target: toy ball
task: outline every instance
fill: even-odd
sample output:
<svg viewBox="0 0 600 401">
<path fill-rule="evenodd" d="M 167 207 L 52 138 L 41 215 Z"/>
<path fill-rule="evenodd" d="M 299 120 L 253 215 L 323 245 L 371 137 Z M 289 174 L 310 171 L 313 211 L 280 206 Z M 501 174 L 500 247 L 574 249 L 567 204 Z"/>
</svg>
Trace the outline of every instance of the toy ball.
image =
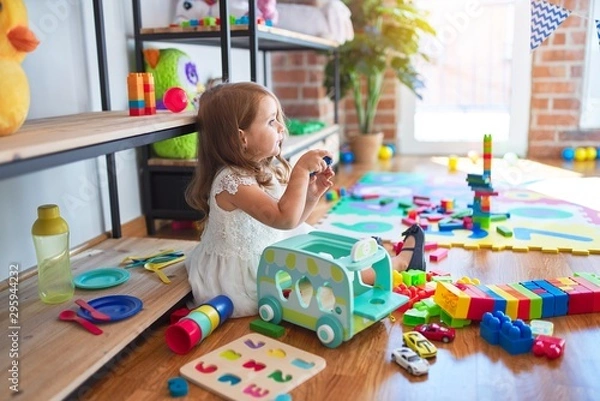
<svg viewBox="0 0 600 401">
<path fill-rule="evenodd" d="M 345 164 L 350 164 L 354 162 L 354 156 L 353 152 L 347 151 L 341 153 L 340 158 L 341 162 Z"/>
<path fill-rule="evenodd" d="M 571 147 L 566 147 L 568 148 L 564 148 L 562 152 L 562 158 L 567 161 L 571 161 L 574 159 L 575 155 L 575 149 Z"/>
<path fill-rule="evenodd" d="M 396 146 L 394 143 L 387 143 L 383 145 L 393 150 L 392 151 L 392 156 L 393 156 L 397 153 Z"/>
<path fill-rule="evenodd" d="M 586 160 L 595 160 L 597 157 L 597 149 L 593 147 L 587 147 L 586 149 L 585 147 L 586 153 Z"/>
<path fill-rule="evenodd" d="M 172 87 L 165 92 L 163 98 L 163 102 L 166 108 L 172 112 L 178 113 L 186 109 L 188 102 L 188 98 L 186 93 L 184 89 L 180 87 Z"/>
<path fill-rule="evenodd" d="M 479 159 L 479 155 L 476 151 L 472 150 L 467 153 L 467 157 L 471 160 L 471 162 L 475 164 Z"/>
<path fill-rule="evenodd" d="M 458 156 L 454 155 L 450 155 L 448 158 L 448 167 L 449 171 L 453 172 L 457 171 L 458 167 Z"/>
<path fill-rule="evenodd" d="M 507 152 L 503 157 L 503 158 L 507 165 L 511 166 L 515 166 L 516 165 L 518 161 L 518 157 L 515 153 L 511 152 Z"/>
<path fill-rule="evenodd" d="M 393 155 L 393 151 L 389 146 L 385 145 L 383 146 L 381 146 L 379 150 L 379 158 L 383 160 L 387 160 L 391 159 Z"/>
<path fill-rule="evenodd" d="M 576 161 L 585 161 L 587 157 L 587 153 L 585 148 L 579 147 L 575 149 L 574 157 Z"/>
</svg>

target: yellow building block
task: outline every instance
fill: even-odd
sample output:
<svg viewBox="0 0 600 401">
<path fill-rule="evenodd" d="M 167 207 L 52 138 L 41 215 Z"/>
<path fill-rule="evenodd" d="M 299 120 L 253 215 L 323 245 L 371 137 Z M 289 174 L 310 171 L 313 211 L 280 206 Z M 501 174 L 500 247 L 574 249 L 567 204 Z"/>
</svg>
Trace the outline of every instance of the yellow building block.
<svg viewBox="0 0 600 401">
<path fill-rule="evenodd" d="M 470 304 L 471 297 L 466 294 L 452 284 L 443 282 L 438 282 L 434 296 L 434 301 L 449 315 L 453 318 L 466 319 Z"/>
</svg>

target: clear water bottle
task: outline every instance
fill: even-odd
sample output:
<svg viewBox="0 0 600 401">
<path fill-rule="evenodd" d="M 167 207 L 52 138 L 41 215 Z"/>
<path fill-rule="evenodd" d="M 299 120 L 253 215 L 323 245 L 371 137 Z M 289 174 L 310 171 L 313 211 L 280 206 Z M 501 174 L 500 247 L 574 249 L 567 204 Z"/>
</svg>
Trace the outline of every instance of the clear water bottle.
<svg viewBox="0 0 600 401">
<path fill-rule="evenodd" d="M 50 204 L 37 207 L 38 218 L 33 225 L 32 232 L 38 266 L 38 291 L 40 298 L 44 303 L 53 304 L 61 303 L 70 300 L 74 294 L 74 287 L 69 254 L 69 230 L 67 222 L 61 217 L 58 206 Z"/>
</svg>

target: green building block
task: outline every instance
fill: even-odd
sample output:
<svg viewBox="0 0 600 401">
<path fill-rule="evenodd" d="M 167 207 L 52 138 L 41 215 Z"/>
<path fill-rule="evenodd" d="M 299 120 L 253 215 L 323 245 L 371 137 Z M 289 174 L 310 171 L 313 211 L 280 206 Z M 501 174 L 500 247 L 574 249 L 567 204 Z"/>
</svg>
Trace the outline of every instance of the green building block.
<svg viewBox="0 0 600 401">
<path fill-rule="evenodd" d="M 261 334 L 274 338 L 278 338 L 282 336 L 285 332 L 284 327 L 271 323 L 263 321 L 262 319 L 254 319 L 250 324 L 250 329 Z"/>
<path fill-rule="evenodd" d="M 500 225 L 496 227 L 496 231 L 504 237 L 508 238 L 513 236 L 513 233 L 511 229 L 505 226 L 502 226 Z"/>
<path fill-rule="evenodd" d="M 419 310 L 414 308 L 406 311 L 403 316 L 403 324 L 409 326 L 416 326 L 420 324 L 424 324 L 429 322 L 429 315 L 427 310 Z"/>
<path fill-rule="evenodd" d="M 464 319 L 454 318 L 447 313 L 442 309 L 440 314 L 440 318 L 441 322 L 445 323 L 447 326 L 455 328 L 460 328 L 465 327 L 471 324 L 471 320 L 467 319 Z"/>
<path fill-rule="evenodd" d="M 413 269 L 414 270 L 407 270 L 401 272 L 403 283 L 409 286 L 414 286 L 421 285 L 426 283 L 426 273 L 425 271 Z"/>
<path fill-rule="evenodd" d="M 427 311 L 430 318 L 433 317 L 439 316 L 441 312 L 441 308 L 435 302 L 432 296 L 431 298 L 426 298 L 417 302 L 414 304 L 414 308 L 420 310 L 425 310 Z"/>
</svg>

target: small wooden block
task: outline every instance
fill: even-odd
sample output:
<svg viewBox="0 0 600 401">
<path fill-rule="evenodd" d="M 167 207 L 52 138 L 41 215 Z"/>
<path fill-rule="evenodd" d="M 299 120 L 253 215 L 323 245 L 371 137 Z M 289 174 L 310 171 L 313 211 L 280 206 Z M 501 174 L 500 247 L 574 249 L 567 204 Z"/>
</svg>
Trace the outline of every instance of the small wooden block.
<svg viewBox="0 0 600 401">
<path fill-rule="evenodd" d="M 273 338 L 278 338 L 282 336 L 285 332 L 284 327 L 268 322 L 266 322 L 261 319 L 254 319 L 250 324 L 250 329 L 261 334 L 263 334 Z"/>
<path fill-rule="evenodd" d="M 429 254 L 430 258 L 430 261 L 434 261 L 437 262 L 447 257 L 448 253 L 448 250 L 443 248 L 439 248 Z"/>
<path fill-rule="evenodd" d="M 496 227 L 496 231 L 504 237 L 508 238 L 513 236 L 513 233 L 511 229 L 505 226 L 502 226 L 500 225 Z"/>
</svg>

